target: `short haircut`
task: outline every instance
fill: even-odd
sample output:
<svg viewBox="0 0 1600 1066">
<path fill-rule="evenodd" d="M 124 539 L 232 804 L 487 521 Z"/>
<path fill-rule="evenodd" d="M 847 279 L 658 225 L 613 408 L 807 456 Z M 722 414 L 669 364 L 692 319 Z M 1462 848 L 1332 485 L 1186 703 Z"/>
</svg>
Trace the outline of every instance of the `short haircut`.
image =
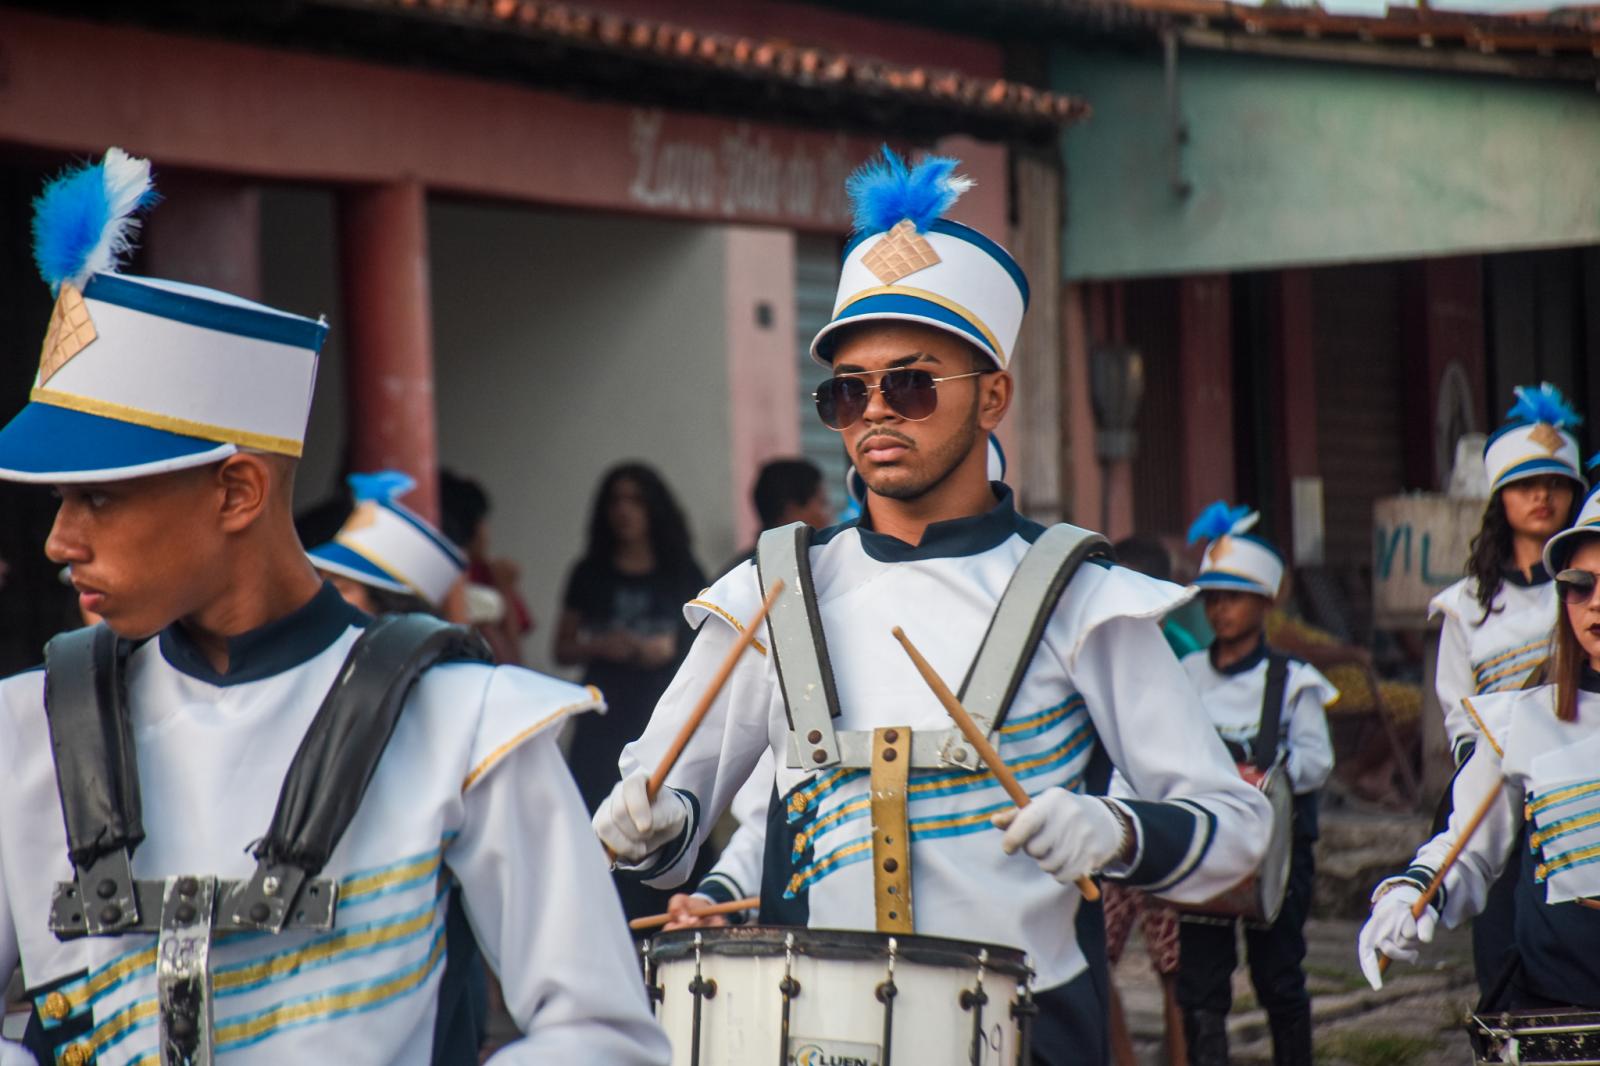
<svg viewBox="0 0 1600 1066">
<path fill-rule="evenodd" d="M 1160 580 L 1171 580 L 1172 568 L 1171 556 L 1161 542 L 1152 537 L 1135 535 L 1121 540 L 1113 546 L 1118 563 L 1130 569 Z"/>
<path fill-rule="evenodd" d="M 465 552 L 490 510 L 490 500 L 482 485 L 474 479 L 458 475 L 447 469 L 442 469 L 439 474 L 441 529 L 447 539 Z"/>
<path fill-rule="evenodd" d="M 753 502 L 763 528 L 771 528 L 780 522 L 786 508 L 791 505 L 804 505 L 815 496 L 822 481 L 822 473 L 816 465 L 804 458 L 787 458 L 770 461 L 761 468 L 752 491 Z"/>
</svg>

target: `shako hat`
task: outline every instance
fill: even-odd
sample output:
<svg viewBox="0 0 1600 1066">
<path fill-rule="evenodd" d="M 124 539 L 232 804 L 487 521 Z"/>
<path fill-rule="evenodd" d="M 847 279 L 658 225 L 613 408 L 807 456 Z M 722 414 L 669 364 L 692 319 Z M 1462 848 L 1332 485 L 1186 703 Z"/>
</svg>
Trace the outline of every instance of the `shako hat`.
<svg viewBox="0 0 1600 1066">
<path fill-rule="evenodd" d="M 1284 572 L 1284 558 L 1272 544 L 1250 531 L 1258 524 L 1260 515 L 1244 506 L 1232 507 L 1220 500 L 1213 503 L 1198 516 L 1188 531 L 1188 541 L 1192 544 L 1205 540 L 1210 541 L 1204 553 L 1199 573 L 1192 584 L 1198 588 L 1249 592 L 1276 599 Z"/>
<path fill-rule="evenodd" d="M 1574 550 L 1583 538 L 1600 536 L 1600 485 L 1597 485 L 1586 497 L 1572 525 L 1557 533 L 1546 542 L 1542 553 L 1544 566 L 1547 574 L 1554 575 L 1565 568 Z M 1589 460 L 1588 469 L 1592 471 L 1600 466 L 1600 454 Z"/>
<path fill-rule="evenodd" d="M 148 162 L 111 147 L 101 162 L 72 169 L 49 183 L 34 205 L 34 253 L 40 272 L 56 297 L 29 403 L 0 431 L 0 480 L 55 483 L 121 480 L 203 465 L 246 449 L 291 456 L 300 455 L 325 324 L 205 287 L 117 273 L 139 224 L 135 214 L 156 201 Z"/>
<path fill-rule="evenodd" d="M 1491 495 L 1506 485 L 1522 479 L 1553 474 L 1565 476 L 1587 489 L 1587 483 L 1583 475 L 1578 442 L 1569 429 L 1582 423 L 1582 419 L 1553 384 L 1546 382 L 1536 387 L 1520 385 L 1513 390 L 1517 400 L 1507 414 L 1508 422 L 1487 440 L 1484 453 Z"/>
<path fill-rule="evenodd" d="M 316 567 L 380 589 L 417 595 L 436 608 L 440 606 L 469 563 L 464 553 L 430 523 L 397 501 L 416 486 L 412 477 L 397 471 L 351 474 L 347 480 L 353 492 L 356 506 L 332 541 L 313 548 L 308 553 Z"/>
<path fill-rule="evenodd" d="M 863 165 L 846 181 L 853 208 L 855 233 L 845 251 L 833 316 L 812 341 L 811 354 L 817 361 L 830 366 L 839 329 L 868 321 L 908 321 L 947 331 L 976 346 L 1000 369 L 1008 368 L 1029 295 L 1026 276 L 1008 251 L 979 231 L 942 216 L 973 183 L 954 172 L 959 160 L 929 155 L 910 168 L 895 152 L 884 146 L 882 158 Z"/>
</svg>

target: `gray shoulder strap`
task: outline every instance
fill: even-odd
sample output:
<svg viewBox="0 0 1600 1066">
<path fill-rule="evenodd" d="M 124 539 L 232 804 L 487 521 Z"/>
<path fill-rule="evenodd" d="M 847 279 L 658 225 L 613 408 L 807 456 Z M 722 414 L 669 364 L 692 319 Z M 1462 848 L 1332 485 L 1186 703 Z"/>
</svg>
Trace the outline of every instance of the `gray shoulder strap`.
<svg viewBox="0 0 1600 1066">
<path fill-rule="evenodd" d="M 763 596 L 777 579 L 784 581 L 784 589 L 767 616 L 771 646 L 791 732 L 804 753 L 804 764 L 817 769 L 836 765 L 841 759 L 832 721 L 840 712 L 809 563 L 812 530 L 806 524 L 798 522 L 762 532 L 757 544 L 756 563 Z"/>
<path fill-rule="evenodd" d="M 1112 558 L 1111 546 L 1102 535 L 1064 523 L 1049 527 L 1027 551 L 1007 585 L 959 693 L 963 705 L 986 733 L 1001 726 L 1061 595 L 1082 563 L 1093 557 Z"/>
</svg>

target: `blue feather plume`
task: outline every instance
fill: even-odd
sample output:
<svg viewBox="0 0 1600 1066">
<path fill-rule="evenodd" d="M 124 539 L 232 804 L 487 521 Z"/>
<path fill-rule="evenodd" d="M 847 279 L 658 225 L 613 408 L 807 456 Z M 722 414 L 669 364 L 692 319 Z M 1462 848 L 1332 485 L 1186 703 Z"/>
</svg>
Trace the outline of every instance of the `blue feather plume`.
<svg viewBox="0 0 1600 1066">
<path fill-rule="evenodd" d="M 1600 453 L 1597 453 L 1589 459 L 1585 465 L 1585 469 L 1590 472 L 1600 470 Z"/>
<path fill-rule="evenodd" d="M 400 471 L 389 470 L 369 473 L 355 473 L 346 477 L 356 503 L 370 501 L 388 503 L 409 492 L 416 486 L 414 479 Z"/>
<path fill-rule="evenodd" d="M 1246 506 L 1231 507 L 1222 499 L 1211 504 L 1194 520 L 1188 531 L 1188 543 L 1193 544 L 1203 540 L 1212 540 L 1228 534 L 1242 532 L 1254 525 L 1255 514 Z"/>
<path fill-rule="evenodd" d="M 1518 386 L 1513 390 L 1517 400 L 1507 413 L 1507 418 L 1515 422 L 1550 424 L 1558 429 L 1579 425 L 1584 420 L 1570 405 L 1556 386 L 1546 382 L 1535 388 L 1528 386 Z"/>
<path fill-rule="evenodd" d="M 94 273 L 114 273 L 130 250 L 139 222 L 133 215 L 157 202 L 147 160 L 134 158 L 117 148 L 110 148 L 101 162 L 79 166 L 52 180 L 34 201 L 33 234 L 35 259 L 41 275 L 54 293 L 67 281 L 81 288 Z"/>
<path fill-rule="evenodd" d="M 881 159 L 871 160 L 854 171 L 846 181 L 846 189 L 852 203 L 854 228 L 858 232 L 882 232 L 907 219 L 911 220 L 919 233 L 924 232 L 975 184 L 971 179 L 953 173 L 960 161 L 951 157 L 927 156 L 911 167 L 888 146 L 883 146 Z"/>
</svg>

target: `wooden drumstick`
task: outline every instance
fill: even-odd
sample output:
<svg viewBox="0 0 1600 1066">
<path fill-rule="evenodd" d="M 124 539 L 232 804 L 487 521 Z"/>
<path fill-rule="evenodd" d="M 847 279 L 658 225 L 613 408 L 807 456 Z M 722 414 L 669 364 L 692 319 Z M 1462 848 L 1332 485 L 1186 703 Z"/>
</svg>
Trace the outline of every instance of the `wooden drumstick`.
<svg viewBox="0 0 1600 1066">
<path fill-rule="evenodd" d="M 1412 919 L 1418 919 L 1437 894 L 1446 875 L 1457 861 L 1462 851 L 1502 794 L 1502 789 L 1496 788 L 1491 791 L 1465 827 L 1460 838 L 1455 842 L 1446 854 L 1434 876 L 1422 894 L 1411 906 Z M 1379 951 L 1379 975 L 1386 973 L 1393 959 Z"/>
<path fill-rule="evenodd" d="M 1016 807 L 1023 808 L 1029 805 L 1030 797 L 996 750 L 943 680 L 899 627 L 892 628 L 892 634 L 900 643 L 925 681 L 989 770 L 995 777 Z M 1076 885 L 1085 900 L 1096 901 L 1100 899 L 1099 887 L 1087 876 L 1077 878 Z"/>
<path fill-rule="evenodd" d="M 734 913 L 759 907 L 760 901 L 759 897 L 749 897 L 727 902 L 712 904 L 698 908 L 691 908 L 689 913 L 691 917 L 706 917 Z M 674 919 L 670 912 L 631 920 L 628 927 L 633 931 L 662 927 Z"/>
<path fill-rule="evenodd" d="M 756 634 L 784 587 L 783 581 L 779 579 L 774 581 L 759 610 L 739 633 L 708 688 L 694 708 L 647 782 L 647 798 L 653 802 L 688 743 L 708 713 L 712 705 L 729 678 L 743 652 L 754 642 Z M 606 851 L 608 860 L 614 862 L 616 855 L 607 846 Z"/>
</svg>

